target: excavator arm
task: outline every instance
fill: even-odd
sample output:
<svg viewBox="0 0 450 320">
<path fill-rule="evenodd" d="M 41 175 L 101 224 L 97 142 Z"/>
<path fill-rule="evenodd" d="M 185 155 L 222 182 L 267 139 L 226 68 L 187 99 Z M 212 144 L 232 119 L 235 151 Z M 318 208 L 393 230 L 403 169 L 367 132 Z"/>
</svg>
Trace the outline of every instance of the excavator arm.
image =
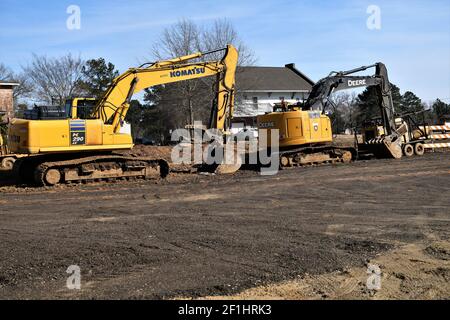
<svg viewBox="0 0 450 320">
<path fill-rule="evenodd" d="M 106 124 L 112 125 L 115 133 L 119 132 L 122 123 L 127 113 L 132 96 L 137 93 L 149 87 L 212 76 L 217 76 L 217 104 L 212 126 L 220 130 L 226 130 L 228 125 L 226 120 L 231 118 L 233 114 L 235 82 L 235 72 L 238 60 L 238 52 L 232 45 L 228 45 L 225 49 L 221 49 L 205 53 L 198 53 L 173 59 L 143 65 L 137 68 L 131 68 L 115 79 L 106 92 L 103 98 L 99 100 L 94 112 L 95 116 L 100 119 Z M 223 58 L 219 61 L 197 62 L 189 62 L 200 58 L 217 51 L 225 51 Z"/>
<path fill-rule="evenodd" d="M 332 93 L 337 91 L 356 88 L 374 86 L 377 91 L 379 107 L 383 122 L 383 126 L 386 134 L 383 140 L 384 145 L 391 156 L 398 159 L 402 156 L 401 145 L 401 137 L 404 133 L 405 128 L 396 128 L 395 119 L 395 114 L 389 79 L 386 67 L 383 63 L 377 63 L 373 65 L 365 66 L 347 71 L 339 72 L 333 72 L 327 77 L 317 82 L 313 88 L 309 97 L 306 103 L 306 108 L 324 111 L 330 102 L 329 98 Z M 375 75 L 371 76 L 351 76 L 355 73 L 367 70 L 370 68 L 376 68 Z"/>
<path fill-rule="evenodd" d="M 220 61 L 211 61 L 199 62 L 200 59 L 210 53 L 200 53 L 145 65 L 130 69 L 115 79 L 104 95 L 96 104 L 92 112 L 87 111 L 87 117 L 79 118 L 78 111 L 69 118 L 65 112 L 60 116 L 50 119 L 13 119 L 9 128 L 9 145 L 13 152 L 33 154 L 33 156 L 22 158 L 14 164 L 14 169 L 19 178 L 42 185 L 54 185 L 64 182 L 77 182 L 93 180 L 128 179 L 142 178 L 151 179 L 164 177 L 170 172 L 167 160 L 150 157 L 129 156 L 110 152 L 117 150 L 129 150 L 133 147 L 131 134 L 121 132 L 121 126 L 126 116 L 133 95 L 149 87 L 215 75 L 217 79 L 216 115 L 213 125 L 219 129 L 226 130 L 226 121 L 233 113 L 235 74 L 238 58 L 237 50 L 231 44 L 225 49 L 221 49 L 226 52 Z M 72 111 L 82 105 L 78 103 L 91 99 L 73 99 L 71 103 Z"/>
</svg>

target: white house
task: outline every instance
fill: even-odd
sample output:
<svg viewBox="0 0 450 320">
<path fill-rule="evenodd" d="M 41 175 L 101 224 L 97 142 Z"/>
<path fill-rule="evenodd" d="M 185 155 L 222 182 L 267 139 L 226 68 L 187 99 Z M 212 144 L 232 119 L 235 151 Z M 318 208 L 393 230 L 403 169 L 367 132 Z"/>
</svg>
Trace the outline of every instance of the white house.
<svg viewBox="0 0 450 320">
<path fill-rule="evenodd" d="M 279 103 L 283 100 L 289 103 L 294 103 L 306 100 L 314 84 L 312 80 L 295 68 L 295 64 L 288 64 L 283 67 L 239 67 L 236 74 L 236 83 L 237 91 L 232 131 L 237 131 L 245 127 L 256 127 L 256 116 L 272 111 L 275 104 Z"/>
</svg>

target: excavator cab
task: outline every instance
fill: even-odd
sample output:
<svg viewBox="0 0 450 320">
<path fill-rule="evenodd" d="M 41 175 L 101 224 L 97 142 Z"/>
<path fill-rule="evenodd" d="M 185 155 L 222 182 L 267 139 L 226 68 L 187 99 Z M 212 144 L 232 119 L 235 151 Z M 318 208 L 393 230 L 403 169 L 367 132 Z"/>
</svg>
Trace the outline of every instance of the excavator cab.
<svg viewBox="0 0 450 320">
<path fill-rule="evenodd" d="M 65 105 L 65 109 L 67 114 L 70 119 L 95 119 L 95 108 L 98 102 L 98 100 L 94 98 L 74 98 L 72 99 L 67 99 Z"/>
</svg>

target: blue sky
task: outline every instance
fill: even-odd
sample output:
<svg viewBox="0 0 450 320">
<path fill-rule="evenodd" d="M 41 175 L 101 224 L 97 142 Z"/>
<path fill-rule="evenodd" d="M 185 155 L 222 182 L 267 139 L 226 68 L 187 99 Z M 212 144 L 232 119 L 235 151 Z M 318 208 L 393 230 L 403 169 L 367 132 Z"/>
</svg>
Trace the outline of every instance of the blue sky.
<svg viewBox="0 0 450 320">
<path fill-rule="evenodd" d="M 381 61 L 387 64 L 391 80 L 403 91 L 410 90 L 426 101 L 433 100 L 438 97 L 450 103 L 450 0 L 406 0 L 402 1 L 366 0 L 345 1 L 241 0 L 214 1 L 210 0 L 130 0 L 126 1 L 106 0 L 89 1 L 81 0 L 38 1 L 16 0 L 0 0 L 0 61 L 17 71 L 30 60 L 32 53 L 56 56 L 71 52 L 85 59 L 103 57 L 112 62 L 122 71 L 143 61 L 151 60 L 151 48 L 158 39 L 163 29 L 182 18 L 189 18 L 201 24 L 207 24 L 218 18 L 227 18 L 232 22 L 247 45 L 254 50 L 258 58 L 258 65 L 281 66 L 294 61 L 298 68 L 314 80 L 320 79 L 333 70 L 342 70 Z M 81 29 L 72 31 L 66 29 L 67 7 L 73 4 L 81 7 Z M 372 4 L 381 8 L 381 30 L 370 30 L 366 27 L 367 7 Z"/>
</svg>

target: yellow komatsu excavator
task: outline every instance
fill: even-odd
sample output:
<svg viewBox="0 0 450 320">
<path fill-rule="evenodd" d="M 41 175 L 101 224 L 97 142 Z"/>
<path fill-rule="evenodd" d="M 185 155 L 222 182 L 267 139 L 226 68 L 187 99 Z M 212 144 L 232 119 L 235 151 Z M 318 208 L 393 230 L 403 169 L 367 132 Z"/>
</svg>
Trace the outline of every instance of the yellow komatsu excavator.
<svg viewBox="0 0 450 320">
<path fill-rule="evenodd" d="M 137 68 L 131 68 L 114 80 L 104 95 L 98 102 L 91 99 L 79 98 L 70 100 L 64 110 L 40 109 L 25 119 L 12 119 L 9 127 L 8 144 L 11 152 L 31 155 L 16 161 L 13 169 L 18 178 L 27 181 L 33 181 L 40 185 L 55 185 L 59 183 L 84 182 L 90 180 L 104 180 L 130 178 L 156 178 L 165 177 L 169 170 L 166 160 L 126 156 L 112 153 L 116 150 L 133 149 L 133 141 L 130 134 L 121 130 L 133 95 L 149 87 L 211 76 L 217 76 L 217 95 L 212 126 L 225 132 L 229 127 L 234 105 L 235 75 L 238 59 L 238 51 L 230 44 L 226 48 L 204 53 L 199 53 L 143 65 Z M 225 51 L 222 60 L 197 62 L 200 58 L 217 51 Z"/>
<path fill-rule="evenodd" d="M 374 154 L 380 157 L 402 158 L 402 136 L 405 132 L 405 126 L 396 126 L 394 109 L 387 69 L 383 63 L 362 67 L 347 71 L 333 72 L 328 76 L 319 81 L 314 85 L 306 103 L 297 105 L 285 106 L 278 107 L 272 112 L 258 117 L 258 128 L 268 130 L 268 142 L 272 141 L 270 136 L 273 129 L 279 129 L 280 167 L 289 167 L 323 163 L 350 162 L 357 154 L 356 147 L 341 148 L 333 145 L 332 128 L 330 118 L 324 113 L 332 102 L 329 98 L 332 93 L 341 90 L 373 86 L 377 88 L 378 101 L 384 130 L 384 136 L 375 143 L 368 145 Z M 358 76 L 352 75 L 370 68 L 376 68 L 376 73 L 371 76 Z"/>
</svg>

